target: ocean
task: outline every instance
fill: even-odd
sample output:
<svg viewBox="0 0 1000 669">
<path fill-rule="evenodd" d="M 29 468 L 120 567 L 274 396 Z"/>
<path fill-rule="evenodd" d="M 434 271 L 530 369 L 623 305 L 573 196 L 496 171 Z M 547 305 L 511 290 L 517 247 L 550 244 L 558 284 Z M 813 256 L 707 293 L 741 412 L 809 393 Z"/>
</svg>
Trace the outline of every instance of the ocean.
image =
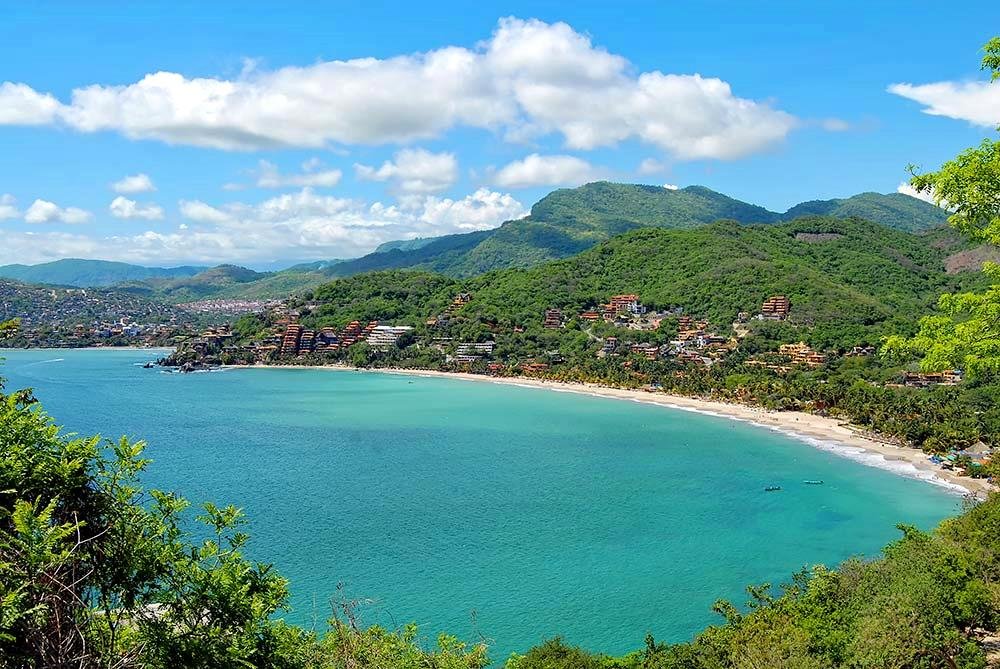
<svg viewBox="0 0 1000 669">
<path fill-rule="evenodd" d="M 195 502 L 233 503 L 248 513 L 251 557 L 272 563 L 291 581 L 291 622 L 321 628 L 333 602 L 356 598 L 362 623 L 394 627 L 416 621 L 427 645 L 443 630 L 468 641 L 489 640 L 495 664 L 555 634 L 587 649 L 618 653 L 640 648 L 648 631 L 659 640 L 680 641 L 718 619 L 709 608 L 721 596 L 742 605 L 747 584 L 787 582 L 793 572 L 816 562 L 833 566 L 851 555 L 875 556 L 904 522 L 928 529 L 959 510 L 961 498 L 943 488 L 860 463 L 765 428 L 722 418 L 638 403 L 524 387 L 380 373 L 286 369 L 239 369 L 181 375 L 140 366 L 163 352 L 135 350 L 36 350 L 0 352 L 7 390 L 31 386 L 47 411 L 70 432 L 146 439 L 152 463 L 144 477 L 147 485 L 177 492 Z"/>
</svg>

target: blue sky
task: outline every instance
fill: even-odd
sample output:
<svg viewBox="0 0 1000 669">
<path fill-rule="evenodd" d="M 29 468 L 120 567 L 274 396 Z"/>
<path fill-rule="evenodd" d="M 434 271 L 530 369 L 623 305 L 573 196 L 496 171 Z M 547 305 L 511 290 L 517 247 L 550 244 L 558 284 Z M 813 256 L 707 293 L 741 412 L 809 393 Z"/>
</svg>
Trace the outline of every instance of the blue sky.
<svg viewBox="0 0 1000 669">
<path fill-rule="evenodd" d="M 383 240 L 478 230 L 524 214 L 547 191 L 599 179 L 683 186 L 697 183 L 779 211 L 804 200 L 897 190 L 909 162 L 931 168 L 990 134 L 1000 119 L 1000 85 L 990 89 L 978 67 L 980 46 L 996 32 L 985 20 L 993 5 L 962 2 L 962 13 L 928 3 L 667 3 L 396 3 L 181 3 L 52 3 L 4 7 L 0 55 L 0 227 L 0 263 L 41 261 L 62 257 L 93 257 L 153 264 L 232 262 L 260 268 L 364 253 Z"/>
</svg>

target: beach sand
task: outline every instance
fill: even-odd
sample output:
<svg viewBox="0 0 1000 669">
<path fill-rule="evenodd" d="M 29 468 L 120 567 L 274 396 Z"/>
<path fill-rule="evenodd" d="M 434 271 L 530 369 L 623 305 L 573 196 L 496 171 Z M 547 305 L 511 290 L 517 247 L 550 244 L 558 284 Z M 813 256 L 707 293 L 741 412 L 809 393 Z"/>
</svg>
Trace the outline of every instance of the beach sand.
<svg viewBox="0 0 1000 669">
<path fill-rule="evenodd" d="M 455 379 L 529 387 L 646 403 L 718 416 L 752 423 L 773 429 L 811 445 L 855 460 L 867 465 L 883 468 L 908 477 L 922 479 L 957 491 L 982 497 L 996 488 L 984 479 L 975 479 L 957 474 L 931 462 L 926 454 L 917 449 L 898 446 L 877 441 L 861 434 L 856 427 L 835 418 L 794 411 L 770 411 L 759 407 L 649 391 L 620 389 L 594 384 L 562 382 L 521 377 L 498 377 L 466 373 L 411 369 L 387 368 L 358 370 L 342 365 L 311 366 L 305 365 L 255 365 L 232 367 L 236 369 L 309 369 L 333 371 L 358 371 Z"/>
</svg>

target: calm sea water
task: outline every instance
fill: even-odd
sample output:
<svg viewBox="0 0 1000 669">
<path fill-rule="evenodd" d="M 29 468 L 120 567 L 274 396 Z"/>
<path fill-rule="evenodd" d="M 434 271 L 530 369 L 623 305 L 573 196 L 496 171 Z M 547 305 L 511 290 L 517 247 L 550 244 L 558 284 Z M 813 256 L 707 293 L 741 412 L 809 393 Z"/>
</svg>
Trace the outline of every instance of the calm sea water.
<svg viewBox="0 0 1000 669">
<path fill-rule="evenodd" d="M 958 509 L 960 498 L 932 485 L 859 464 L 766 429 L 718 418 L 640 404 L 536 389 L 384 374 L 303 370 L 239 370 L 181 375 L 138 367 L 156 352 L 94 351 L 5 351 L 0 373 L 10 388 L 30 386 L 56 420 L 77 432 L 145 438 L 153 461 L 146 482 L 200 500 L 239 504 L 249 514 L 253 557 L 273 562 L 292 583 L 293 621 L 308 625 L 328 617 L 331 597 L 371 599 L 361 610 L 363 622 L 393 625 L 415 620 L 428 641 L 444 630 L 468 639 L 491 638 L 496 660 L 557 634 L 587 648 L 617 653 L 641 647 L 646 631 L 666 640 L 682 640 L 715 619 L 709 607 L 720 596 L 743 602 L 746 583 L 779 582 L 808 563 L 834 564 L 853 554 L 873 555 L 899 533 L 893 526 L 904 521 L 927 529 Z M 825 485 L 803 485 L 807 479 L 824 479 Z M 763 492 L 771 484 L 783 486 L 781 492 Z"/>
</svg>

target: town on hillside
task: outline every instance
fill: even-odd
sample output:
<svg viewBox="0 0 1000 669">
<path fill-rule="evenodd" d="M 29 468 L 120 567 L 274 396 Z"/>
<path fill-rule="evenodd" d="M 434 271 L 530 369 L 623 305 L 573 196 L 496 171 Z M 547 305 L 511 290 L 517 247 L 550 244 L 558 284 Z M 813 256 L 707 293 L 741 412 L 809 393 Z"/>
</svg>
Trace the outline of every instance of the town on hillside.
<svg viewBox="0 0 1000 669">
<path fill-rule="evenodd" d="M 411 354 L 445 370 L 494 375 L 546 375 L 567 362 L 568 351 L 548 349 L 540 355 L 529 355 L 504 340 L 525 333 L 532 324 L 514 324 L 505 330 L 496 323 L 489 323 L 490 333 L 471 341 L 448 335 L 451 327 L 465 320 L 461 310 L 472 302 L 472 294 L 462 291 L 439 313 L 431 314 L 419 325 L 353 320 L 342 326 L 311 327 L 302 321 L 322 306 L 316 303 L 268 302 L 255 311 L 265 326 L 249 338 L 241 338 L 228 324 L 210 328 L 186 340 L 169 362 L 179 362 L 185 370 L 212 364 L 314 364 L 349 363 L 406 365 Z M 803 341 L 780 342 L 774 349 L 750 354 L 741 350 L 740 341 L 751 335 L 754 322 L 786 322 L 794 315 L 791 300 L 785 295 L 768 296 L 754 311 L 741 311 L 727 327 L 714 327 L 706 320 L 686 313 L 682 306 L 660 311 L 648 308 L 635 293 L 612 294 L 607 301 L 577 313 L 566 313 L 560 308 L 545 309 L 536 324 L 546 331 L 575 330 L 587 335 L 593 357 L 629 370 L 638 360 L 674 362 L 674 375 L 684 376 L 683 367 L 711 368 L 737 354 L 743 366 L 785 375 L 797 370 L 822 369 L 833 357 L 872 357 L 878 352 L 874 345 L 863 343 L 842 352 L 817 351 Z M 960 369 L 937 373 L 905 372 L 885 384 L 891 387 L 923 387 L 958 384 L 962 378 Z"/>
</svg>

